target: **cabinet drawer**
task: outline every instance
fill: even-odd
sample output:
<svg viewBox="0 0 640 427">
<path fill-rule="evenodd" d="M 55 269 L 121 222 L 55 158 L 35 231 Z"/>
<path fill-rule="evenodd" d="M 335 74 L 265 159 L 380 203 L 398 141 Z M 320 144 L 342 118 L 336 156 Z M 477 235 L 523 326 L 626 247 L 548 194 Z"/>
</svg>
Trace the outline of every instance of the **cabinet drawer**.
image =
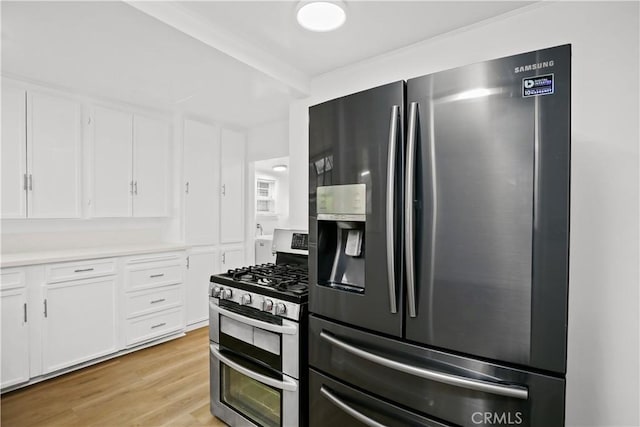
<svg viewBox="0 0 640 427">
<path fill-rule="evenodd" d="M 116 274 L 116 259 L 99 259 L 97 260 L 78 261 L 46 265 L 45 271 L 46 283 L 53 283 L 93 277 L 98 277 L 108 275 Z"/>
<path fill-rule="evenodd" d="M 9 289 L 25 287 L 25 274 L 24 270 L 20 269 L 3 269 L 0 274 L 0 289 Z"/>
<path fill-rule="evenodd" d="M 183 311 L 181 307 L 135 318 L 127 321 L 125 334 L 126 338 L 126 345 L 129 346 L 153 339 L 172 332 L 176 332 L 184 328 Z"/>
<path fill-rule="evenodd" d="M 126 317 L 131 318 L 182 305 L 182 285 L 173 285 L 130 293 L 126 295 L 125 309 Z"/>
<path fill-rule="evenodd" d="M 181 283 L 183 280 L 183 266 L 178 262 L 173 264 L 157 263 L 142 264 L 138 266 L 128 268 L 127 273 L 126 288 L 130 290 L 162 286 Z"/>
</svg>

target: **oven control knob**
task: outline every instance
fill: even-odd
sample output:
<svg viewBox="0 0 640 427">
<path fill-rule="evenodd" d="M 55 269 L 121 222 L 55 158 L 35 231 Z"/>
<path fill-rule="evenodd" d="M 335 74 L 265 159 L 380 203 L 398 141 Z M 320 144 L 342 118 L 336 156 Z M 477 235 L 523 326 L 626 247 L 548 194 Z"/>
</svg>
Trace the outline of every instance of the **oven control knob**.
<svg viewBox="0 0 640 427">
<path fill-rule="evenodd" d="M 217 286 L 213 288 L 212 297 L 216 298 L 220 298 L 223 288 Z"/>
<path fill-rule="evenodd" d="M 276 306 L 276 314 L 279 315 L 283 315 L 286 313 L 287 309 L 285 304 L 281 303 L 277 303 Z"/>
<path fill-rule="evenodd" d="M 270 299 L 265 299 L 263 302 L 262 310 L 265 311 L 271 312 L 273 309 L 273 301 Z"/>
<path fill-rule="evenodd" d="M 222 294 L 222 299 L 227 299 L 227 300 L 231 299 L 233 294 L 231 289 L 223 289 Z"/>
<path fill-rule="evenodd" d="M 250 294 L 243 294 L 241 298 L 240 304 L 243 305 L 247 305 L 251 304 L 252 299 Z"/>
</svg>

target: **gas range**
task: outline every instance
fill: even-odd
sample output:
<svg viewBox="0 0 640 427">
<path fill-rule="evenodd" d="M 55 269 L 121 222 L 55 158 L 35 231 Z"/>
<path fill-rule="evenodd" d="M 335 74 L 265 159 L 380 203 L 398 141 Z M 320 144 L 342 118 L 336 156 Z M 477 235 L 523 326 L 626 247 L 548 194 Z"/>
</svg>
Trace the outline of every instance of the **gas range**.
<svg viewBox="0 0 640 427">
<path fill-rule="evenodd" d="M 308 247 L 308 234 L 304 231 L 276 229 L 272 249 L 276 254 L 276 262 L 233 269 L 221 274 L 211 276 L 209 300 L 210 329 L 210 405 L 212 414 L 229 424 L 267 427 L 274 426 L 305 426 L 307 415 L 307 376 L 306 372 L 308 276 L 307 269 Z"/>
</svg>

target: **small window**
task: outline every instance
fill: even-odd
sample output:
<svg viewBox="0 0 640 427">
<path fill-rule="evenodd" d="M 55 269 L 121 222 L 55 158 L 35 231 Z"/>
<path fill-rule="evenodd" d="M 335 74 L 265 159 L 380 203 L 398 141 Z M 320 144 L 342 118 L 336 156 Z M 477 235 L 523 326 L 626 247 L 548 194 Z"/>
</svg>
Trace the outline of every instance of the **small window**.
<svg viewBox="0 0 640 427">
<path fill-rule="evenodd" d="M 256 212 L 259 214 L 275 214 L 275 204 L 276 200 L 275 195 L 275 181 L 262 179 L 257 179 L 256 184 Z"/>
</svg>

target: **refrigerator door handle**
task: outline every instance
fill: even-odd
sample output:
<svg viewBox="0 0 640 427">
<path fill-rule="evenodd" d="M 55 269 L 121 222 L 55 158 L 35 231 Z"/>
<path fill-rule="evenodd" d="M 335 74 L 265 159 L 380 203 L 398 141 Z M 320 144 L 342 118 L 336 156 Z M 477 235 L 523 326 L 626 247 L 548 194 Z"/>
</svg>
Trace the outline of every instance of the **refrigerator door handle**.
<svg viewBox="0 0 640 427">
<path fill-rule="evenodd" d="M 395 258 L 394 237 L 394 206 L 395 196 L 394 192 L 396 171 L 395 170 L 398 128 L 399 110 L 399 106 L 393 105 L 391 113 L 390 124 L 388 152 L 387 179 L 386 221 L 386 241 L 388 282 L 390 309 L 391 313 L 397 313 L 395 271 L 394 256 Z"/>
<path fill-rule="evenodd" d="M 528 390 L 526 387 L 514 385 L 506 385 L 449 374 L 430 369 L 423 368 L 407 364 L 386 358 L 370 352 L 360 349 L 342 341 L 322 330 L 320 337 L 337 347 L 368 361 L 402 372 L 429 380 L 467 389 L 524 400 L 528 400 Z"/>
<path fill-rule="evenodd" d="M 415 154 L 416 150 L 417 115 L 418 103 L 413 101 L 410 105 L 407 144 L 405 186 L 405 233 L 406 269 L 408 312 L 410 317 L 416 318 L 416 299 L 414 269 L 414 186 Z"/>
<path fill-rule="evenodd" d="M 327 389 L 324 385 L 320 389 L 320 393 L 333 404 L 340 409 L 362 423 L 368 426 L 373 427 L 386 427 L 385 425 L 378 422 L 372 419 L 353 408 L 346 403 L 341 400 Z"/>
</svg>

